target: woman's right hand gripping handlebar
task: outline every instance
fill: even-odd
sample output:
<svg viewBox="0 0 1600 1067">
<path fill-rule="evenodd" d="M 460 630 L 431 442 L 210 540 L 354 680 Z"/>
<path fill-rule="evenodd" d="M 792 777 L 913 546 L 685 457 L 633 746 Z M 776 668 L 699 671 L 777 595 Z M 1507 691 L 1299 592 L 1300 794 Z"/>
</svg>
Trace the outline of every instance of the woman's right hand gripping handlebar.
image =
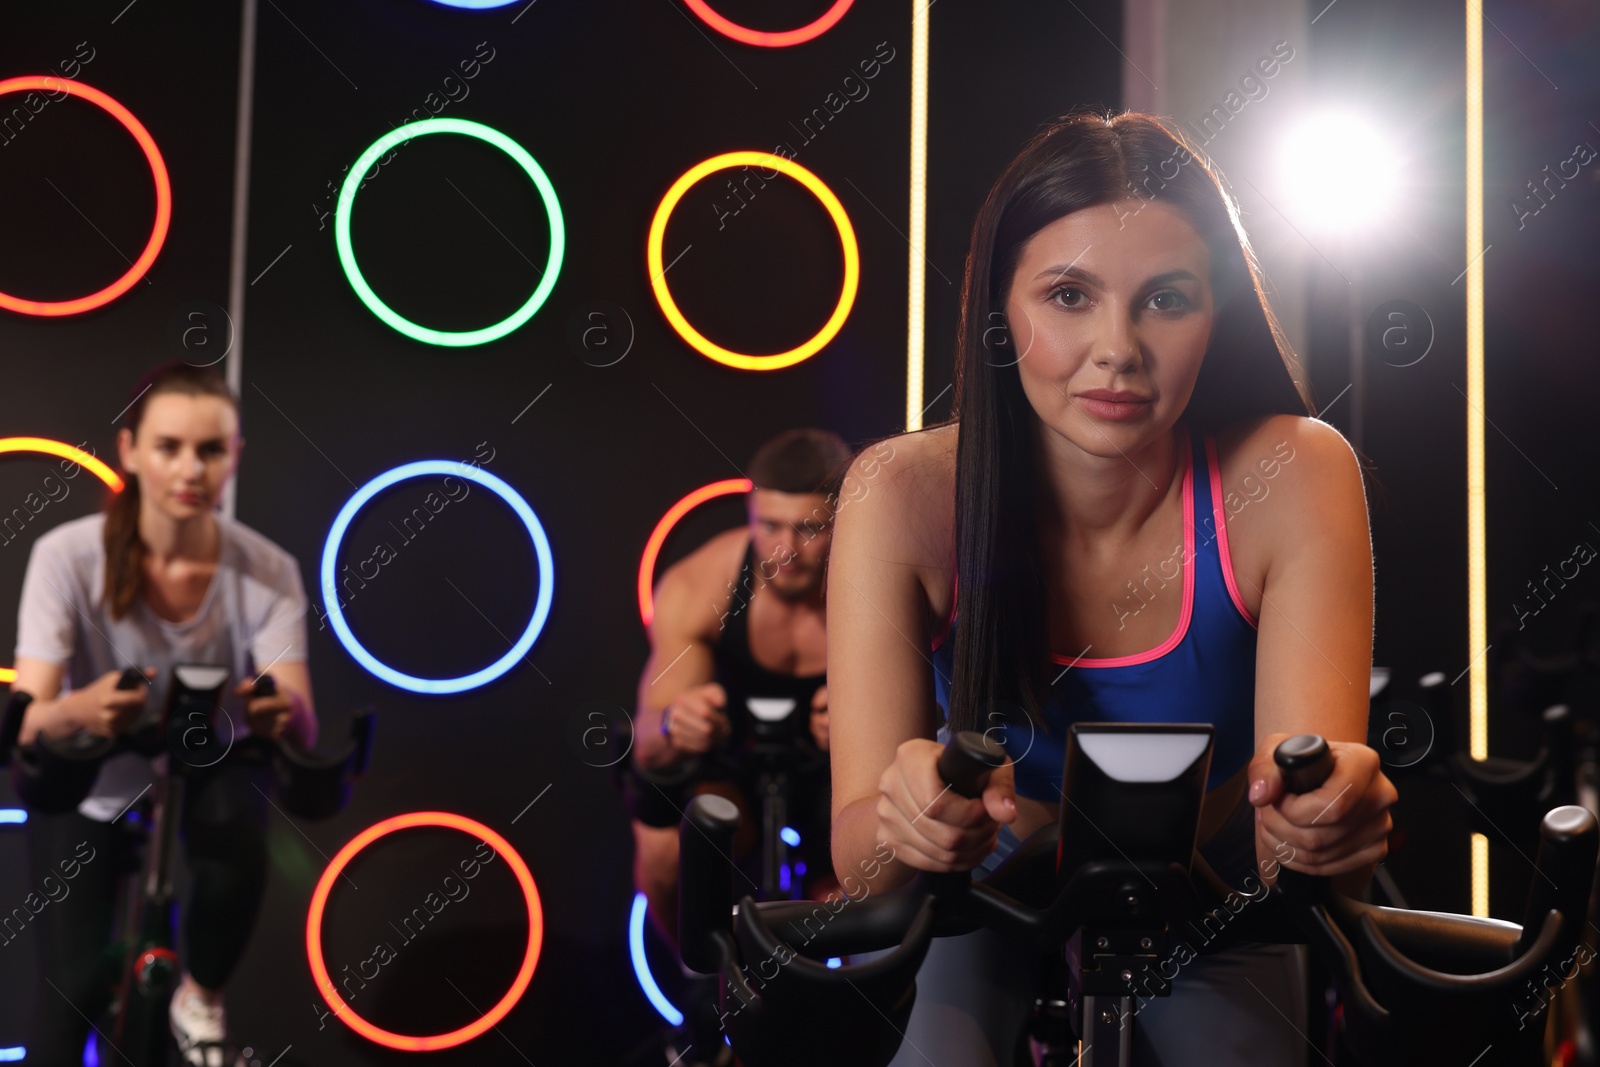
<svg viewBox="0 0 1600 1067">
<path fill-rule="evenodd" d="M 124 671 L 109 671 L 87 686 L 69 693 L 62 698 L 62 711 L 68 722 L 80 729 L 101 737 L 115 737 L 128 731 L 143 712 L 149 689 L 148 680 L 154 677 L 154 669 L 148 668 L 141 672 L 144 676 L 144 685 L 131 668 Z"/>
<path fill-rule="evenodd" d="M 892 764 L 880 775 L 877 807 L 878 841 L 892 847 L 895 856 L 911 868 L 933 872 L 965 871 L 978 867 L 994 848 L 1001 823 L 1010 824 L 1017 818 L 1012 761 L 1008 759 L 988 772 L 986 785 L 966 797 L 941 774 L 940 760 L 947 747 L 929 739 L 915 738 L 899 744 Z"/>
</svg>

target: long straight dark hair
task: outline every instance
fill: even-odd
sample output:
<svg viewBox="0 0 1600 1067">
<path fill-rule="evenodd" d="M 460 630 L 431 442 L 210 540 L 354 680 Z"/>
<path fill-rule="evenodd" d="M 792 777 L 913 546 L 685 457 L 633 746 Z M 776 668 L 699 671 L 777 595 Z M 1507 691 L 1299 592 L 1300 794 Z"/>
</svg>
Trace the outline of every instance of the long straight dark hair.
<svg viewBox="0 0 1600 1067">
<path fill-rule="evenodd" d="M 138 476 L 125 471 L 124 488 L 109 495 L 106 502 L 103 541 L 106 561 L 104 601 L 113 619 L 124 619 L 143 594 L 145 585 L 143 565 L 147 549 L 139 530 L 141 495 Z M 152 368 L 136 385 L 133 399 L 122 416 L 120 428 L 128 429 L 136 439 L 147 404 L 152 397 L 168 393 L 198 396 L 218 396 L 228 401 L 238 413 L 239 404 L 220 373 L 179 360 L 171 360 Z"/>
<path fill-rule="evenodd" d="M 1315 413 L 1297 358 L 1266 301 L 1262 275 L 1232 197 L 1198 146 L 1169 121 L 1133 111 L 1114 116 L 1085 112 L 1059 118 L 1033 137 L 995 182 L 975 220 L 963 283 L 952 415 L 940 425 L 959 424 L 956 467 L 955 538 L 960 620 L 955 632 L 949 716 L 952 730 L 993 728 L 995 715 L 1015 723 L 1018 708 L 1040 726 L 1047 697 L 1048 617 L 1035 502 L 1039 473 L 1028 401 L 1014 359 L 997 361 L 987 335 L 1004 308 L 1022 248 L 1039 230 L 1073 211 L 1126 199 L 1166 201 L 1182 211 L 1209 246 L 1215 319 L 1202 366 L 1183 419 L 1188 426 L 1207 434 L 1252 415 Z"/>
</svg>

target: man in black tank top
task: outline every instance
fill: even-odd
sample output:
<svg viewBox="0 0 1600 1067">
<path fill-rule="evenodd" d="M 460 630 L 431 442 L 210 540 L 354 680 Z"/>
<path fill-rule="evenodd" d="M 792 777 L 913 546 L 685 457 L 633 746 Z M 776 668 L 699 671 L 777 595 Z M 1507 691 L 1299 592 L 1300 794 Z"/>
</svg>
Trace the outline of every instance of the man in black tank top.
<svg viewBox="0 0 1600 1067">
<path fill-rule="evenodd" d="M 744 557 L 728 610 L 723 615 L 719 636 L 713 647 L 716 681 L 728 695 L 724 712 L 729 714 L 731 732 L 728 745 L 738 752 L 750 738 L 752 721 L 772 721 L 806 715 L 817 698 L 821 719 L 825 719 L 826 699 L 825 695 L 826 671 L 800 675 L 773 670 L 757 661 L 751 650 L 749 629 L 750 607 L 739 607 L 742 591 L 754 588 L 759 571 L 754 537 L 747 546 Z M 820 748 L 826 750 L 824 721 L 817 722 L 813 737 Z M 813 597 L 809 577 L 803 598 L 822 607 L 820 588 Z M 787 600 L 793 594 L 778 593 Z M 752 708 L 751 697 L 757 700 Z"/>
<path fill-rule="evenodd" d="M 733 858 L 754 874 L 759 857 L 760 801 L 754 794 L 754 768 L 764 753 L 792 750 L 811 755 L 810 766 L 794 777 L 789 826 L 800 835 L 792 876 L 809 894 L 832 886 L 826 703 L 825 569 L 840 481 L 854 456 L 845 441 L 830 432 L 806 429 L 785 432 L 762 446 L 748 466 L 747 525 L 718 535 L 661 574 L 655 589 L 651 656 L 641 675 L 632 759 L 637 767 L 667 773 L 695 756 L 708 771 L 695 791 L 721 793 L 740 805 L 744 818 Z M 654 925 L 674 944 L 676 932 L 678 839 L 676 827 L 651 827 L 635 820 L 635 884 L 647 896 Z"/>
</svg>

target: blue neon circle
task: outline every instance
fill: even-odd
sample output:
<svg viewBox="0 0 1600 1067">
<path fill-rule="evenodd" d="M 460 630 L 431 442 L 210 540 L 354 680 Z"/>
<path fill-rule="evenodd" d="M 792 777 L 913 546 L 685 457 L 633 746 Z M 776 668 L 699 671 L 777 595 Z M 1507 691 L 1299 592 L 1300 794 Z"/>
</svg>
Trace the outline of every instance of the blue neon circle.
<svg viewBox="0 0 1600 1067">
<path fill-rule="evenodd" d="M 374 675 L 398 687 L 416 692 L 438 694 L 455 693 L 482 686 L 499 677 L 526 654 L 538 637 L 547 618 L 553 594 L 553 560 L 547 537 L 536 515 L 522 497 L 507 482 L 470 464 L 441 460 L 428 460 L 405 464 L 380 475 L 358 490 L 340 511 L 331 528 L 321 558 L 320 581 L 327 617 L 342 644 L 361 665 Z M 335 578 L 337 553 L 352 519 L 376 494 L 401 481 L 434 474 L 457 476 L 495 492 L 522 519 L 535 548 L 539 570 L 537 599 L 529 625 L 513 647 L 491 665 L 473 673 L 456 678 L 428 679 L 402 673 L 376 659 L 361 645 L 348 626 L 339 603 Z"/>
<path fill-rule="evenodd" d="M 444 6 L 467 9 L 488 9 L 507 6 L 517 0 L 433 0 Z"/>
<path fill-rule="evenodd" d="M 648 902 L 644 893 L 636 891 L 631 908 L 629 924 L 629 948 L 634 972 L 643 992 L 662 1017 L 673 1026 L 681 1026 L 684 1020 L 683 1014 L 669 1001 L 656 982 L 650 970 L 644 946 L 644 931 Z"/>
</svg>

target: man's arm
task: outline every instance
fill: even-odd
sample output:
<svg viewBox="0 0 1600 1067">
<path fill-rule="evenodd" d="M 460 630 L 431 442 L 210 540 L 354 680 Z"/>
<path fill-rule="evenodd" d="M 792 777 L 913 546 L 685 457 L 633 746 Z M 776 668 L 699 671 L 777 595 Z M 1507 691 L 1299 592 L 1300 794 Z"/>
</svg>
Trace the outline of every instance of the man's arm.
<svg viewBox="0 0 1600 1067">
<path fill-rule="evenodd" d="M 668 569 L 657 586 L 654 598 L 655 611 L 650 628 L 651 652 L 638 683 L 633 756 L 639 768 L 659 769 L 677 762 L 682 756 L 661 732 L 662 712 L 680 695 L 691 688 L 714 681 L 715 673 L 712 646 L 717 630 L 711 623 L 714 605 L 704 592 L 688 559 Z"/>
</svg>

